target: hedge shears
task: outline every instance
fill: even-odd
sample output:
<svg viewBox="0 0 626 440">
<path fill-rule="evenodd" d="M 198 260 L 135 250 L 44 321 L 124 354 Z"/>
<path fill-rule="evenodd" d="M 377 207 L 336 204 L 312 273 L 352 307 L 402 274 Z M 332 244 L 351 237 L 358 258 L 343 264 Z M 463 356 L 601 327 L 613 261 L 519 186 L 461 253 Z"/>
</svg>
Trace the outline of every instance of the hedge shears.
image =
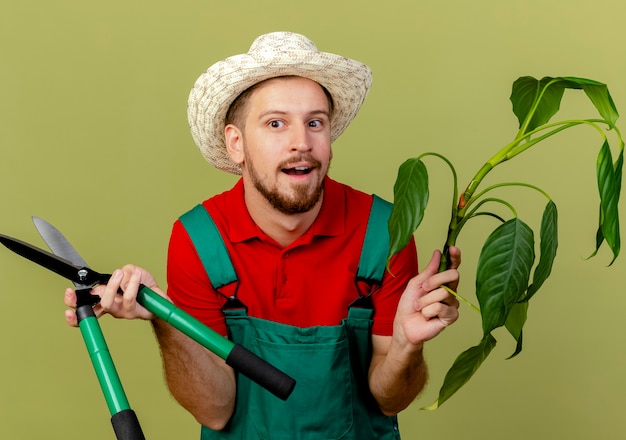
<svg viewBox="0 0 626 440">
<path fill-rule="evenodd" d="M 34 224 L 53 254 L 20 240 L 0 234 L 0 242 L 14 252 L 72 281 L 75 285 L 77 298 L 76 313 L 79 327 L 111 415 L 111 422 L 118 440 L 141 440 L 145 438 L 143 434 L 136 414 L 130 407 L 93 308 L 100 300 L 99 296 L 92 294 L 91 290 L 99 284 L 106 284 L 112 275 L 93 271 L 61 232 L 49 223 L 38 217 L 33 217 Z M 196 319 L 148 287 L 141 285 L 137 297 L 137 302 L 154 314 L 217 355 L 238 372 L 245 375 L 281 399 L 286 400 L 292 392 L 295 385 L 295 380 L 240 345 L 236 344 L 212 330 Z"/>
</svg>

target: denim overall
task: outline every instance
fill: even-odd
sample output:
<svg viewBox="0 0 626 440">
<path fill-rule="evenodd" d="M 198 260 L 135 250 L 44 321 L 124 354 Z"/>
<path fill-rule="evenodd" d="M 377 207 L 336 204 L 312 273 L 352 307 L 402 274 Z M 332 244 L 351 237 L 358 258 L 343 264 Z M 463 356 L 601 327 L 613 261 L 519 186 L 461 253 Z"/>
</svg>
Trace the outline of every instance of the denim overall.
<svg viewBox="0 0 626 440">
<path fill-rule="evenodd" d="M 201 440 L 219 439 L 250 440 L 342 439 L 349 440 L 400 440 L 396 416 L 389 417 L 382 414 L 369 390 L 368 371 L 371 355 L 371 330 L 373 310 L 370 296 L 376 287 L 366 295 L 362 295 L 351 304 L 346 317 L 340 325 L 302 328 L 248 316 L 246 307 L 235 297 L 231 297 L 223 308 L 230 339 L 258 355 L 296 380 L 294 391 L 287 400 L 283 401 L 242 375 L 237 375 L 236 407 L 231 419 L 223 430 L 215 431 L 202 426 Z M 180 218 L 192 241 L 215 289 L 236 282 L 237 278 L 221 236 L 209 214 L 201 204 Z M 389 245 L 387 223 L 392 205 L 374 195 L 356 280 L 365 280 L 372 286 L 378 286 L 384 273 Z"/>
</svg>

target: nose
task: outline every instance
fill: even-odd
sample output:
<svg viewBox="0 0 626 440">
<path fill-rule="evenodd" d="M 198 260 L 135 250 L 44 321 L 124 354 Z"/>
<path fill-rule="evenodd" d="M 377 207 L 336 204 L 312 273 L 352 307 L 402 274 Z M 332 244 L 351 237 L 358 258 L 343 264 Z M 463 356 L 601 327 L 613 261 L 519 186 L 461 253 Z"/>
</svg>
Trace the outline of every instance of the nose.
<svg viewBox="0 0 626 440">
<path fill-rule="evenodd" d="M 311 143 L 310 134 L 307 128 L 306 124 L 293 124 L 292 126 L 290 143 L 292 151 L 309 151 L 311 148 Z"/>
</svg>

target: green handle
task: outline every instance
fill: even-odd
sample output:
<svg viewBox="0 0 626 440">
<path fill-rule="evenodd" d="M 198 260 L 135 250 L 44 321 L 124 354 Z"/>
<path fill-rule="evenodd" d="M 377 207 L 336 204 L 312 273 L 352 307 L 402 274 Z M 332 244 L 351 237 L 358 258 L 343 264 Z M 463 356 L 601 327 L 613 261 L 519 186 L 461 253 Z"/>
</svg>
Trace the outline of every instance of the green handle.
<svg viewBox="0 0 626 440">
<path fill-rule="evenodd" d="M 168 323 L 208 349 L 223 359 L 226 359 L 234 347 L 234 343 L 224 337 L 203 324 L 198 320 L 182 310 L 157 293 L 142 284 L 137 297 L 138 302 L 144 307 L 158 317 Z"/>
<path fill-rule="evenodd" d="M 101 388 L 103 392 L 111 416 L 111 421 L 117 440 L 146 440 L 135 412 L 131 409 L 99 324 L 91 305 L 87 304 L 78 307 L 76 311 L 79 327 Z"/>
<path fill-rule="evenodd" d="M 108 407 L 112 416 L 122 411 L 130 409 L 129 403 L 127 399 L 104 337 L 96 317 L 90 305 L 78 307 L 77 314 L 79 321 L 79 327 Z"/>
</svg>

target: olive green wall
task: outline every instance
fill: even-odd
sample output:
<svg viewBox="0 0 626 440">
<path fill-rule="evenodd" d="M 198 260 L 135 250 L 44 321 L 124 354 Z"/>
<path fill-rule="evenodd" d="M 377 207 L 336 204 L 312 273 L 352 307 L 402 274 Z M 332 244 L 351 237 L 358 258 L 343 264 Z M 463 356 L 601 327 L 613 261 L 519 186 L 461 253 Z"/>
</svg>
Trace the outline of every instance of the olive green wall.
<svg viewBox="0 0 626 440">
<path fill-rule="evenodd" d="M 109 271 L 129 261 L 150 268 L 165 286 L 164 270 L 169 229 L 177 215 L 201 200 L 230 187 L 235 178 L 216 171 L 203 161 L 188 133 L 185 108 L 188 91 L 198 75 L 216 60 L 247 50 L 254 37 L 267 31 L 290 30 L 306 34 L 324 51 L 339 53 L 368 63 L 374 71 L 374 87 L 361 113 L 336 145 L 332 176 L 357 187 L 390 198 L 397 167 L 407 158 L 431 150 L 445 155 L 455 164 L 463 187 L 483 162 L 515 135 L 516 123 L 508 99 L 512 82 L 520 76 L 581 76 L 607 83 L 619 110 L 626 111 L 626 59 L 623 46 L 626 3 L 617 0 L 405 1 L 244 2 L 115 0 L 92 2 L 72 0 L 1 0 L 0 9 L 0 232 L 43 246 L 29 218 L 38 214 L 61 228 L 95 269 Z M 536 184 L 550 193 L 560 208 L 561 243 L 553 275 L 531 305 L 523 355 L 506 362 L 515 347 L 505 333 L 496 334 L 500 344 L 474 379 L 437 412 L 419 411 L 420 406 L 431 403 L 452 360 L 462 350 L 478 342 L 481 328 L 473 311 L 463 306 L 461 321 L 428 346 L 427 353 L 432 368 L 431 381 L 423 396 L 401 415 L 403 438 L 474 439 L 623 439 L 626 384 L 624 256 L 608 269 L 610 258 L 606 251 L 590 261 L 597 219 L 595 159 L 601 140 L 592 130 L 581 127 L 495 170 L 489 181 L 518 180 Z M 0 248 L 0 357 L 0 439 L 112 439 L 109 416 L 78 332 L 64 325 L 62 293 L 68 282 Z M 198 438 L 197 424 L 170 397 L 163 382 L 158 351 L 148 323 L 115 321 L 109 317 L 100 320 L 130 401 L 149 439 Z M 432 201 L 425 222 L 416 235 L 423 262 L 443 240 L 448 215 L 451 179 L 446 168 L 433 160 L 428 162 L 433 182 Z M 462 291 L 472 297 L 476 257 L 491 223 L 485 219 L 468 228 L 458 243 L 464 251 Z M 536 226 L 544 200 L 523 190 L 507 193 L 527 222 Z M 595 117 L 595 111 L 575 92 L 564 99 L 565 116 L 577 118 Z"/>
</svg>

